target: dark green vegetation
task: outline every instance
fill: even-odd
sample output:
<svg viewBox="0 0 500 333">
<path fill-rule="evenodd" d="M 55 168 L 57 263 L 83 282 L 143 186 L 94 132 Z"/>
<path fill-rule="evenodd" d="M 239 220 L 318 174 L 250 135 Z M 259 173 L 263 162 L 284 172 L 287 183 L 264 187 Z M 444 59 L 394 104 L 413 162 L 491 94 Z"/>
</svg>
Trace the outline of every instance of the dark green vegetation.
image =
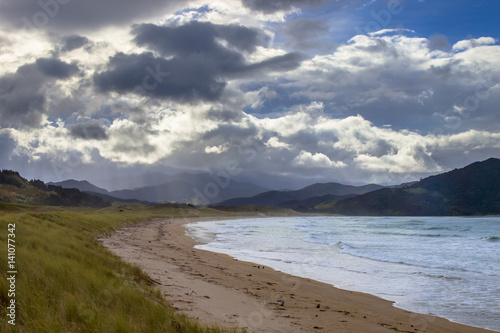
<svg viewBox="0 0 500 333">
<path fill-rule="evenodd" d="M 197 322 L 175 312 L 154 287 L 153 281 L 138 268 L 124 263 L 100 244 L 98 238 L 128 224 L 159 217 L 228 216 L 233 215 L 209 208 L 195 209 L 187 205 L 147 207 L 138 205 L 132 206 L 110 207 L 98 210 L 79 208 L 34 207 L 23 204 L 0 204 L 0 248 L 4 249 L 0 257 L 0 265 L 3 269 L 0 275 L 0 331 L 5 332 L 221 332 L 217 329 L 200 326 Z M 17 274 L 15 299 L 17 304 L 16 327 L 7 323 L 6 311 L 9 300 L 8 294 L 9 286 L 6 279 L 7 255 L 7 230 L 10 223 L 15 223 L 16 265 Z M 240 211 L 234 215 L 243 215 Z"/>
<path fill-rule="evenodd" d="M 84 193 L 76 189 L 66 189 L 59 186 L 47 185 L 43 182 L 39 180 L 34 180 L 28 181 L 19 175 L 19 173 L 11 170 L 2 170 L 0 173 L 0 202 L 33 204 L 38 205 L 65 206 L 80 206 L 101 208 L 110 206 L 111 204 L 99 197 L 94 196 L 90 194 Z"/>
<path fill-rule="evenodd" d="M 347 199 L 326 202 L 317 206 L 317 211 L 328 213 L 351 215 L 368 215 L 431 216 L 476 215 L 500 214 L 500 159 L 491 158 L 485 161 L 474 163 L 461 169 L 457 169 L 440 175 L 432 176 L 405 188 L 383 189 Z"/>
</svg>

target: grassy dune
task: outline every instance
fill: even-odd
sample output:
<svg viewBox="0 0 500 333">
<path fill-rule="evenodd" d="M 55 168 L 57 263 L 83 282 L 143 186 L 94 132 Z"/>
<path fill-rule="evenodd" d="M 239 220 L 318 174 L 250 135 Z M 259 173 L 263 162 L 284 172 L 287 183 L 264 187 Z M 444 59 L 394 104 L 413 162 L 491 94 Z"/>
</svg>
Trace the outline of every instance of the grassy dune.
<svg viewBox="0 0 500 333">
<path fill-rule="evenodd" d="M 25 206 L 1 205 L 0 210 L 0 265 L 2 269 L 0 281 L 0 331 L 7 332 L 222 332 L 217 328 L 199 326 L 197 322 L 177 313 L 153 287 L 151 279 L 138 268 L 124 263 L 96 241 L 98 237 L 125 225 L 157 217 L 177 217 L 231 215 L 210 209 L 174 208 L 168 206 L 149 208 L 139 206 L 123 207 L 112 207 L 96 211 L 81 209 L 52 210 L 48 208 L 36 208 Z M 7 323 L 8 290 L 7 271 L 7 231 L 9 223 L 16 223 L 16 267 L 17 271 L 16 294 L 17 314 L 15 327 Z"/>
</svg>

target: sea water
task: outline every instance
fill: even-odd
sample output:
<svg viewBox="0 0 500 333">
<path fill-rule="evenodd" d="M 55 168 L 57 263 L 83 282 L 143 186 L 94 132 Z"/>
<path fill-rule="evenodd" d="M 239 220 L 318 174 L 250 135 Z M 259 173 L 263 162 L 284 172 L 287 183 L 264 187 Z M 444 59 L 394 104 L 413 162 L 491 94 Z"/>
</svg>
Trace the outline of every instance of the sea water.
<svg viewBox="0 0 500 333">
<path fill-rule="evenodd" d="M 450 217 L 294 217 L 290 218 L 264 218 L 193 223 L 187 226 L 187 234 L 205 244 L 196 246 L 201 249 L 227 254 L 239 260 L 254 262 L 287 273 L 331 284 L 338 288 L 369 293 L 394 302 L 395 306 L 415 312 L 443 317 L 455 322 L 500 331 L 500 217 L 472 218 Z"/>
</svg>

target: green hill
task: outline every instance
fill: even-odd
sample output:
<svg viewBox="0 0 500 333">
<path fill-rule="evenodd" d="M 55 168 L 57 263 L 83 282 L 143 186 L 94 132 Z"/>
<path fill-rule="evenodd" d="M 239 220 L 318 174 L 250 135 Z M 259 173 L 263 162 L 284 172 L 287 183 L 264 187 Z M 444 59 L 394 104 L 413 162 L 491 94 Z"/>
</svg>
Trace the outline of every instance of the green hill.
<svg viewBox="0 0 500 333">
<path fill-rule="evenodd" d="M 94 207 L 99 208 L 111 206 L 111 204 L 99 197 L 79 191 L 78 189 L 68 189 L 52 185 L 47 185 L 43 182 L 39 180 L 33 180 L 29 181 L 22 177 L 18 172 L 10 170 L 2 170 L 0 173 L 0 202 L 9 203 L 20 203 L 34 205 L 65 206 Z"/>
<path fill-rule="evenodd" d="M 108 195 L 109 193 L 107 190 L 96 186 L 85 180 L 80 181 L 72 179 L 71 179 L 55 183 L 51 183 L 51 182 L 46 185 L 49 185 L 60 186 L 64 188 L 74 188 L 78 189 L 83 192 L 94 192 L 96 193 Z"/>
<path fill-rule="evenodd" d="M 317 206 L 316 209 L 322 212 L 350 215 L 359 215 L 433 216 L 470 215 L 479 215 L 500 214 L 500 159 L 491 158 L 485 161 L 474 163 L 463 168 L 427 178 L 410 186 L 402 188 L 386 188 L 351 198 L 326 202 Z"/>
<path fill-rule="evenodd" d="M 228 200 L 218 203 L 219 206 L 250 206 L 254 205 L 261 206 L 273 206 L 296 209 L 300 211 L 309 211 L 313 208 L 312 203 L 318 204 L 323 201 L 332 200 L 331 196 L 340 197 L 344 197 L 361 194 L 380 189 L 383 186 L 373 184 L 362 186 L 355 186 L 336 183 L 317 183 L 298 190 L 290 191 L 280 191 L 274 190 L 261 193 L 252 197 L 241 197 Z"/>
</svg>

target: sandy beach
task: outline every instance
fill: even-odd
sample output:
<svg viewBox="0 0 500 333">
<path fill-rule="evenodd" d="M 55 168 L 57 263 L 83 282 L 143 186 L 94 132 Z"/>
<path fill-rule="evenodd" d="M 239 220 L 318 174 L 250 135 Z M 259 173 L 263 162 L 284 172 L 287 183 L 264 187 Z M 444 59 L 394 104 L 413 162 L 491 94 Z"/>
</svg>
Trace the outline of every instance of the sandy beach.
<svg viewBox="0 0 500 333">
<path fill-rule="evenodd" d="M 158 219 L 126 227 L 99 241 L 124 261 L 138 265 L 152 278 L 167 300 L 179 311 L 204 323 L 231 328 L 246 328 L 248 332 L 459 332 L 493 332 L 454 323 L 442 318 L 414 313 L 393 307 L 391 302 L 366 294 L 338 289 L 330 285 L 307 279 L 296 277 L 253 263 L 238 261 L 226 255 L 195 249 L 197 242 L 187 235 L 184 224 L 193 222 L 218 220 L 222 218 L 207 217 L 203 218 L 184 218 Z"/>
</svg>

